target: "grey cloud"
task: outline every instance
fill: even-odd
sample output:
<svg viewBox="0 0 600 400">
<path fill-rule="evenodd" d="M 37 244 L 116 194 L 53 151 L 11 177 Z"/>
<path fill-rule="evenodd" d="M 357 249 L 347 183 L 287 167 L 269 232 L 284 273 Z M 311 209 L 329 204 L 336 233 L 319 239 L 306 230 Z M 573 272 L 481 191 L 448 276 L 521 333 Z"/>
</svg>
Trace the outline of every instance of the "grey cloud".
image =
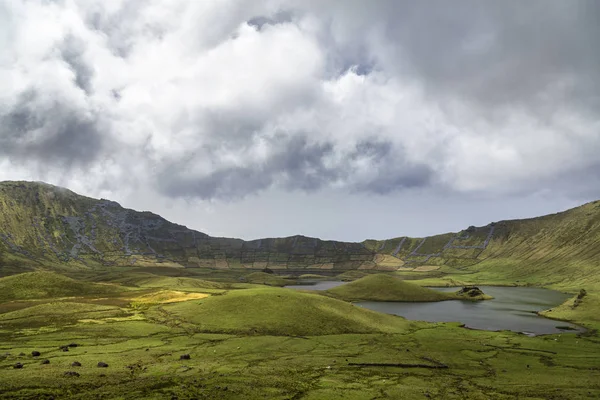
<svg viewBox="0 0 600 400">
<path fill-rule="evenodd" d="M 394 148 L 391 143 L 375 139 L 371 139 L 358 143 L 355 151 L 350 157 L 351 161 L 361 158 L 368 158 L 372 161 L 375 172 L 374 176 L 368 180 L 363 182 L 359 181 L 350 189 L 360 192 L 374 193 L 383 195 L 404 189 L 418 187 L 425 187 L 431 185 L 433 182 L 434 171 L 428 166 L 424 164 L 407 162 L 405 150 L 399 147 Z"/>
<path fill-rule="evenodd" d="M 413 165 L 411 164 L 404 163 L 394 166 L 387 164 L 379 170 L 377 175 L 368 181 L 358 184 L 354 190 L 360 192 L 375 193 L 381 195 L 386 195 L 404 189 L 422 187 L 428 186 L 432 181 L 433 172 L 428 165 L 422 164 Z"/>
<path fill-rule="evenodd" d="M 337 55 L 331 59 L 339 64 L 338 71 L 344 71 L 348 65 L 356 64 L 357 55 L 374 62 L 374 67 L 390 74 L 417 78 L 435 101 L 460 98 L 484 109 L 507 105 L 529 108 L 542 115 L 558 108 L 577 104 L 596 114 L 600 109 L 600 54 L 597 43 L 600 33 L 600 3 L 594 0 L 579 0 L 572 2 L 557 0 L 535 0 L 526 2 L 462 0 L 447 2 L 439 0 L 410 1 L 404 0 L 385 0 L 367 3 L 359 0 L 350 0 L 342 3 L 334 1 L 312 1 L 307 5 L 297 4 L 308 13 L 320 13 L 330 34 L 323 36 L 328 39 L 329 51 Z"/>
<path fill-rule="evenodd" d="M 596 50 L 596 41 L 600 34 L 600 2 L 583 0 L 568 4 L 562 1 L 539 0 L 527 2 L 484 2 L 467 0 L 453 3 L 452 7 L 432 7 L 432 2 L 413 2 L 411 6 L 399 12 L 400 21 L 388 25 L 388 36 L 402 45 L 401 51 L 408 59 L 410 71 L 421 77 L 426 87 L 433 93 L 445 92 L 454 96 L 461 95 L 481 105 L 518 104 L 523 107 L 539 106 L 539 102 L 551 102 L 551 107 L 573 101 L 593 107 L 597 106 L 600 77 L 600 52 Z M 550 100 L 544 97 L 555 84 L 561 86 Z M 587 96 L 581 97 L 591 85 L 594 89 Z"/>
<path fill-rule="evenodd" d="M 16 162 L 38 162 L 54 164 L 65 166 L 82 166 L 91 164 L 101 155 L 105 152 L 105 136 L 99 129 L 97 120 L 86 116 L 79 110 L 73 108 L 62 100 L 57 98 L 49 107 L 38 104 L 39 94 L 36 90 L 28 90 L 21 94 L 18 101 L 12 108 L 5 110 L 0 110 L 0 155 L 4 155 Z"/>
<path fill-rule="evenodd" d="M 165 194 L 172 197 L 199 197 L 205 199 L 219 198 L 224 199 L 238 199 L 261 191 L 271 186 L 278 179 L 283 181 L 285 186 L 291 189 L 315 190 L 321 187 L 335 172 L 326 168 L 324 164 L 324 158 L 332 152 L 332 144 L 310 144 L 305 137 L 297 136 L 289 138 L 280 137 L 270 143 L 275 149 L 270 157 L 263 163 L 241 167 L 221 167 L 206 175 L 194 176 L 193 167 L 189 167 L 193 160 L 174 163 L 166 166 L 159 177 L 160 190 Z M 206 153 L 211 154 L 213 149 L 205 149 L 199 154 Z"/>
<path fill-rule="evenodd" d="M 75 84 L 89 95 L 92 89 L 91 82 L 94 75 L 93 66 L 90 66 L 84 59 L 83 54 L 85 51 L 85 43 L 70 34 L 63 42 L 62 46 L 60 48 L 62 58 L 69 66 L 75 75 Z"/>
<path fill-rule="evenodd" d="M 237 199 L 259 192 L 277 184 L 290 190 L 315 191 L 341 180 L 352 191 L 367 192 L 385 194 L 402 189 L 430 185 L 432 172 L 427 166 L 408 163 L 400 150 L 392 148 L 391 143 L 376 141 L 364 141 L 357 144 L 354 151 L 346 158 L 334 164 L 326 161 L 338 151 L 333 143 L 310 143 L 306 137 L 298 135 L 286 138 L 280 137 L 270 143 L 276 149 L 266 161 L 253 165 L 218 168 L 209 174 L 194 176 L 192 160 L 170 164 L 162 172 L 157 180 L 160 184 L 160 190 L 166 195 L 172 197 L 197 197 L 205 199 Z M 367 172 L 374 176 L 365 181 L 354 177 L 357 166 L 356 162 L 366 157 L 373 162 L 373 170 Z"/>
<path fill-rule="evenodd" d="M 123 58 L 128 57 L 134 48 L 136 35 L 134 35 L 135 30 L 140 18 L 142 3 L 136 0 L 124 2 L 120 8 L 111 13 L 107 12 L 101 8 L 92 8 L 84 15 L 84 21 L 91 30 L 101 32 L 106 38 L 109 49 L 116 55 Z M 145 27 L 156 36 L 160 36 L 163 32 L 154 27 Z"/>
<path fill-rule="evenodd" d="M 256 27 L 259 31 L 270 25 L 274 25 L 291 22 L 293 19 L 293 14 L 288 11 L 281 11 L 276 13 L 272 16 L 257 16 L 252 18 L 247 21 L 248 25 Z"/>
</svg>

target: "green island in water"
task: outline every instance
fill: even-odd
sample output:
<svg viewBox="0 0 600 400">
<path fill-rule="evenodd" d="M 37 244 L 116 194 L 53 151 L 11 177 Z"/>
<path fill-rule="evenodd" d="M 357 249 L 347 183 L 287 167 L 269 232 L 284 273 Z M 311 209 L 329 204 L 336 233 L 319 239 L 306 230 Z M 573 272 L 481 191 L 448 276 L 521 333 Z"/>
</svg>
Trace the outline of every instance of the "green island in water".
<svg viewBox="0 0 600 400">
<path fill-rule="evenodd" d="M 0 191 L 0 399 L 305 399 L 600 399 L 600 201 L 559 213 L 530 219 L 492 222 L 486 226 L 421 238 L 404 237 L 348 243 L 298 236 L 248 241 L 210 236 L 172 223 L 155 214 L 125 209 L 116 202 L 85 197 L 55 186 L 28 182 L 1 182 Z M 549 304 L 529 299 L 532 309 L 515 311 L 523 317 L 553 325 L 555 334 L 528 334 L 527 329 L 470 329 L 469 323 L 428 321 L 423 313 L 457 309 L 485 317 L 487 309 L 501 312 L 503 288 L 525 291 L 530 298 L 544 289 L 554 290 Z M 367 308 L 366 304 L 412 310 L 411 318 Z M 315 285 L 298 285 L 307 280 Z"/>
</svg>

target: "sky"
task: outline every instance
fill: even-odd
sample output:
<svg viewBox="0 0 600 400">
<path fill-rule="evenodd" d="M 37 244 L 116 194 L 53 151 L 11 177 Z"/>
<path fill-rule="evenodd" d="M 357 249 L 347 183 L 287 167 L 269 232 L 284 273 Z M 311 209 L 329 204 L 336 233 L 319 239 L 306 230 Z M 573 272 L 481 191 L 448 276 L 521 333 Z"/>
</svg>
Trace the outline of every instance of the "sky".
<svg viewBox="0 0 600 400">
<path fill-rule="evenodd" d="M 212 235 L 250 239 L 300 234 L 349 241 L 442 233 L 504 219 L 531 217 L 567 209 L 600 197 L 600 2 L 593 0 L 454 0 L 374 0 L 218 0 L 0 0 L 0 180 L 36 180 L 66 187 L 81 194 L 114 200 L 129 208 L 152 211 L 168 219 Z"/>
</svg>

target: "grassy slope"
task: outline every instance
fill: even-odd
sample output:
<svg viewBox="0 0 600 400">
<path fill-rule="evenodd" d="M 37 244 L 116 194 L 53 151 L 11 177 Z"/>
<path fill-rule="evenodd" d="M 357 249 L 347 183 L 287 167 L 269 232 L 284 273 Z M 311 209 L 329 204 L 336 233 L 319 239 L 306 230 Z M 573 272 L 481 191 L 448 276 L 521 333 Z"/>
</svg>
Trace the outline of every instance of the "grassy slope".
<svg viewBox="0 0 600 400">
<path fill-rule="evenodd" d="M 445 284 L 446 280 L 452 279 L 459 282 L 498 284 L 541 285 L 574 292 L 581 288 L 600 290 L 600 201 L 597 201 L 559 213 L 530 219 L 503 221 L 495 223 L 494 233 L 486 249 L 471 249 L 443 248 L 448 242 L 448 235 L 438 235 L 427 238 L 424 245 L 418 250 L 419 254 L 441 254 L 429 259 L 426 263 L 442 267 L 439 271 L 412 273 L 413 277 L 434 277 L 428 283 Z M 461 239 L 454 240 L 453 245 L 464 246 L 477 246 L 483 244 L 491 228 L 491 224 L 485 227 L 474 228 L 460 232 Z M 413 241 L 407 241 L 398 255 L 412 261 L 412 267 L 425 263 L 423 256 L 410 256 L 410 252 L 415 248 Z M 391 253 L 400 239 L 394 239 L 386 241 L 368 241 L 368 248 L 377 249 L 384 245 L 382 252 Z"/>
<path fill-rule="evenodd" d="M 458 297 L 449 293 L 443 293 L 426 288 L 407 282 L 395 277 L 383 274 L 376 274 L 364 277 L 352 282 L 327 290 L 328 293 L 338 298 L 350 301 L 366 300 L 371 301 L 393 301 L 416 302 L 438 301 L 455 299 Z"/>
<path fill-rule="evenodd" d="M 593 329 L 600 330 L 600 295 L 597 293 L 589 293 L 576 305 L 577 295 L 562 304 L 549 310 L 543 311 L 540 314 L 546 317 L 561 320 L 571 321 Z"/>
<path fill-rule="evenodd" d="M 124 318 L 132 315 L 125 310 L 118 307 L 92 304 L 85 304 L 69 302 L 51 302 L 49 303 L 37 305 L 16 311 L 0 314 L 0 325 L 13 328 L 17 327 L 30 328 L 42 326 L 59 325 L 75 323 L 83 319 L 91 319 L 93 320 L 111 318 Z"/>
<path fill-rule="evenodd" d="M 131 278 L 123 284 L 131 284 L 143 288 L 167 288 L 186 291 L 195 291 L 207 289 L 224 289 L 226 285 L 219 283 L 205 280 L 186 277 L 170 277 L 148 276 L 149 277 Z"/>
<path fill-rule="evenodd" d="M 0 278 L 0 302 L 6 301 L 47 298 L 66 297 L 90 295 L 104 295 L 113 294 L 124 290 L 112 285 L 104 285 L 78 281 L 72 279 L 52 272 L 39 272 L 34 272 L 26 273 Z"/>
<path fill-rule="evenodd" d="M 213 332 L 277 335 L 316 335 L 350 333 L 397 332 L 403 331 L 410 324 L 402 318 L 378 313 L 356 307 L 346 302 L 314 294 L 300 293 L 292 290 L 275 288 L 262 288 L 232 291 L 220 296 L 215 296 L 198 301 L 192 301 L 165 306 L 164 309 L 178 318 L 194 324 L 199 330 Z"/>
<path fill-rule="evenodd" d="M 434 324 L 415 322 L 362 309 L 332 298 L 277 288 L 234 290 L 207 298 L 170 304 L 157 304 L 198 295 L 192 291 L 158 291 L 153 294 L 145 294 L 153 288 L 139 288 L 141 295 L 133 299 L 146 301 L 147 308 L 138 309 L 123 303 L 122 307 L 76 303 L 72 300 L 53 300 L 17 311 L 0 313 L 0 399 L 88 398 L 125 398 L 148 399 L 176 398 L 221 399 L 360 399 L 433 398 L 456 399 L 582 399 L 600 397 L 600 371 L 596 368 L 600 346 L 597 336 L 555 335 L 531 338 L 508 332 L 489 332 L 461 329 L 455 324 Z M 576 309 L 583 319 L 596 318 L 592 311 L 598 307 L 597 298 L 589 293 Z M 60 351 L 59 346 L 75 342 L 80 345 L 67 352 Z M 65 376 L 65 371 L 77 371 L 81 376 L 76 378 Z M 179 360 L 180 354 L 191 354 L 191 360 Z M 30 355 L 33 350 L 42 352 L 38 360 Z M 99 361 L 109 363 L 109 368 L 97 368 Z M 164 280 L 163 284 L 181 284 L 179 280 Z M 24 364 L 23 370 L 11 368 L 17 362 Z M 80 361 L 82 367 L 70 367 L 73 361 Z M 49 359 L 51 364 L 41 365 L 39 359 Z M 80 300 L 93 302 L 93 295 Z M 428 368 L 443 365 L 448 369 Z"/>
<path fill-rule="evenodd" d="M 536 219 L 512 222 L 499 230 L 500 238 L 493 241 L 489 247 L 480 257 L 481 263 L 465 270 L 477 273 L 479 279 L 496 280 L 500 279 L 523 283 L 540 284 L 549 285 L 558 289 L 575 290 L 583 288 L 600 290 L 600 245 L 600 203 L 596 202 L 563 213 Z"/>
<path fill-rule="evenodd" d="M 407 399 L 567 399 L 571 400 L 600 397 L 600 371 L 596 368 L 600 344 L 595 339 L 566 334 L 532 338 L 508 332 L 486 332 L 461 329 L 454 324 L 413 324 L 399 334 L 354 334 L 306 337 L 272 336 L 240 336 L 189 332 L 184 325 L 129 320 L 94 324 L 85 323 L 58 327 L 54 330 L 31 330 L 25 335 L 20 331 L 0 329 L 0 399 L 42 399 L 51 397 L 75 399 L 108 398 L 160 399 L 169 398 L 192 399 L 252 399 L 256 398 L 326 400 Z M 29 354 L 34 350 L 42 352 L 41 359 L 49 359 L 51 364 L 43 365 Z M 63 353 L 58 346 L 77 342 L 80 346 Z M 432 369 L 402 365 L 436 366 L 447 365 L 448 369 Z M 65 371 L 77 371 L 81 376 L 77 378 L 65 376 Z M 191 354 L 191 360 L 179 361 L 180 354 Z M 109 363 L 109 368 L 96 368 L 98 361 Z M 16 361 L 24 364 L 23 369 L 12 369 Z M 72 361 L 80 361 L 81 367 L 70 367 Z"/>
</svg>

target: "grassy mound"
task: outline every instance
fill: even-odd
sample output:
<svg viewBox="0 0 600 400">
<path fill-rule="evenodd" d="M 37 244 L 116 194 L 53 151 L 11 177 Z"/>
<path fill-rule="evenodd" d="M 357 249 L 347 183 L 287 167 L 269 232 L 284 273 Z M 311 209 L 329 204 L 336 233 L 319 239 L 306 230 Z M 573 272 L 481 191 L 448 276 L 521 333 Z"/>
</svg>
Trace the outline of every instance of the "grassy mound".
<svg viewBox="0 0 600 400">
<path fill-rule="evenodd" d="M 439 292 L 410 283 L 389 275 L 381 274 L 369 275 L 355 281 L 327 290 L 327 292 L 337 298 L 349 301 L 357 301 L 361 300 L 370 301 L 390 301 L 413 302 L 444 301 L 442 300 L 458 299 L 455 294 Z"/>
<path fill-rule="evenodd" d="M 88 304 L 68 302 L 51 302 L 30 307 L 16 311 L 0 314 L 0 325 L 4 326 L 23 327 L 33 328 L 32 327 L 55 325 L 62 325 L 75 323 L 81 320 L 102 320 L 108 318 L 123 318 L 127 317 L 131 314 L 118 307 L 92 304 Z"/>
<path fill-rule="evenodd" d="M 340 274 L 335 277 L 335 280 L 344 281 L 351 281 L 359 279 L 369 275 L 369 273 L 361 271 L 362 270 L 350 270 L 344 272 Z"/>
<path fill-rule="evenodd" d="M 263 272 L 254 272 L 244 277 L 246 282 L 250 283 L 267 285 L 272 286 L 283 286 L 288 285 L 294 283 L 276 275 Z"/>
<path fill-rule="evenodd" d="M 118 287 L 111 285 L 105 285 L 79 281 L 55 273 L 38 271 L 39 272 L 32 272 L 0 278 L 0 302 L 5 301 L 34 299 L 66 297 L 96 295 L 105 295 L 114 294 L 120 291 Z"/>
<path fill-rule="evenodd" d="M 319 295 L 302 293 L 292 290 L 277 288 L 258 288 L 252 289 L 232 291 L 220 296 L 214 296 L 198 301 L 179 303 L 164 306 L 165 310 L 180 319 L 196 325 L 201 330 L 206 332 L 237 333 L 267 335 L 310 336 L 349 333 L 402 332 L 410 323 L 399 317 L 383 314 L 357 307 L 345 302 Z"/>
<path fill-rule="evenodd" d="M 466 286 L 461 289 L 454 294 L 464 300 L 469 300 L 473 301 L 482 300 L 488 300 L 493 298 L 493 297 L 485 294 L 482 290 L 477 287 L 473 286 Z"/>
<path fill-rule="evenodd" d="M 298 277 L 301 279 L 322 279 L 326 280 L 330 279 L 330 277 L 322 275 L 316 274 L 312 274 L 308 273 L 310 274 L 303 274 Z"/>
</svg>

